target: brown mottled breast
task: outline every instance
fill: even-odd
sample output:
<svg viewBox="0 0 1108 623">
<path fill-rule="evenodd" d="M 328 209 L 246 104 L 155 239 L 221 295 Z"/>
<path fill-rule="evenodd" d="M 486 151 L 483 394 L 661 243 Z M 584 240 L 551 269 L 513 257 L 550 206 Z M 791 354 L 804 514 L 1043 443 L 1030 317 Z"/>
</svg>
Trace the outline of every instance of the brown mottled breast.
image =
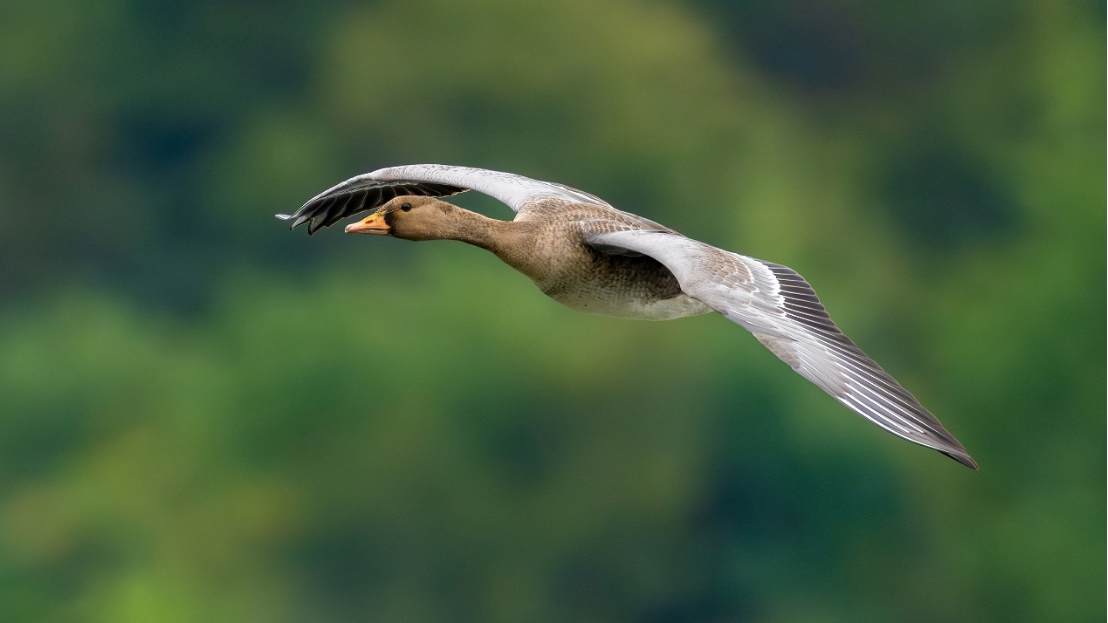
<svg viewBox="0 0 1108 623">
<path fill-rule="evenodd" d="M 608 208 L 558 199 L 546 199 L 525 206 L 516 218 L 513 230 L 493 251 L 504 261 L 532 279 L 545 294 L 566 305 L 579 310 L 624 317 L 666 319 L 711 311 L 706 306 L 685 296 L 673 274 L 658 261 L 646 255 L 604 252 L 587 244 L 583 225 L 633 229 L 670 230 L 647 219 Z"/>
</svg>

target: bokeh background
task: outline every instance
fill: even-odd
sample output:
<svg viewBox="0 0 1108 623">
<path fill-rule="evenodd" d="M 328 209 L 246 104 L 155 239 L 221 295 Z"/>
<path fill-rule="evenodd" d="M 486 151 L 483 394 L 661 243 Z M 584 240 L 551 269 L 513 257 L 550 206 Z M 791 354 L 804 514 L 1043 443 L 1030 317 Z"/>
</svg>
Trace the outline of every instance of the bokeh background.
<svg viewBox="0 0 1108 623">
<path fill-rule="evenodd" d="M 1105 7 L 1103 2 L 591 0 L 523 3 L 514 0 L 244 1 L 49 0 L 0 4 L 0 618 L 6 621 L 1066 621 L 1105 621 Z M 289 231 L 274 218 L 339 180 L 383 166 L 421 161 L 483 166 L 571 184 L 715 245 L 793 266 L 812 281 L 841 327 L 935 412 L 981 463 L 980 473 L 876 429 L 804 381 L 737 327 L 715 315 L 658 324 L 582 315 L 559 306 L 487 253 L 465 246 Z M 486 197 L 463 195 L 458 203 L 506 219 L 511 212 Z"/>
</svg>

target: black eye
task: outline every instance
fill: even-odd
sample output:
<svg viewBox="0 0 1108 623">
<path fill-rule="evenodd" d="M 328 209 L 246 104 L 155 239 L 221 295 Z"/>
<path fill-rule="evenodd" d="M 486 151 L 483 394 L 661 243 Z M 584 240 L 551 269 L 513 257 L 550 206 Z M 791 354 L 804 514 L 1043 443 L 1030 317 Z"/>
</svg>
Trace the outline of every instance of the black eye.
<svg viewBox="0 0 1108 623">
<path fill-rule="evenodd" d="M 411 210 L 413 206 L 409 203 L 404 203 L 401 207 L 401 211 L 407 212 Z"/>
</svg>

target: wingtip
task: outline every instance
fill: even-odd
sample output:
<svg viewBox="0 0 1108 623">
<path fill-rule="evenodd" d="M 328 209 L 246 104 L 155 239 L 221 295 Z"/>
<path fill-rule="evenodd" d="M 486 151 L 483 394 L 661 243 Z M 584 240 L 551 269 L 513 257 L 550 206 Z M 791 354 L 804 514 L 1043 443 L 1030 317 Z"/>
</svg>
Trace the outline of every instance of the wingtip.
<svg viewBox="0 0 1108 623">
<path fill-rule="evenodd" d="M 979 466 L 975 460 L 967 454 L 963 453 L 943 452 L 942 453 L 970 469 L 974 471 L 979 471 Z"/>
<path fill-rule="evenodd" d="M 278 220 L 287 221 L 291 220 L 293 217 L 293 215 L 287 214 L 283 214 L 279 213 L 274 215 Z M 296 223 L 290 224 L 289 230 L 292 231 L 297 227 Z"/>
</svg>

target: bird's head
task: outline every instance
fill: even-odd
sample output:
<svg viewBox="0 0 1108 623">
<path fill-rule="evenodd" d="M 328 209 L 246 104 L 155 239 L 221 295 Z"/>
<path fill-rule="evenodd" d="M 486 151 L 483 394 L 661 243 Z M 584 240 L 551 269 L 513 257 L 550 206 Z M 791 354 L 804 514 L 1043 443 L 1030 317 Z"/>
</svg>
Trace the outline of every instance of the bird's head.
<svg viewBox="0 0 1108 623">
<path fill-rule="evenodd" d="M 385 235 L 416 241 L 447 238 L 452 213 L 459 209 L 452 205 L 429 196 L 402 195 L 390 200 L 369 216 L 358 222 L 348 225 L 345 229 L 346 233 Z"/>
</svg>

